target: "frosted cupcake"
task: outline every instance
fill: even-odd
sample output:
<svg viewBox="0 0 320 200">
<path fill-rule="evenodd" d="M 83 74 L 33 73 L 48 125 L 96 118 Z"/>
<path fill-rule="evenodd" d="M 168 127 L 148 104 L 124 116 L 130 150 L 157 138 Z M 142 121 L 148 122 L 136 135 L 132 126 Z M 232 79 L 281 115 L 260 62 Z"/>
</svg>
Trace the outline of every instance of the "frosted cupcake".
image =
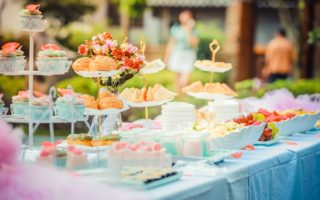
<svg viewBox="0 0 320 200">
<path fill-rule="evenodd" d="M 0 94 L 0 115 L 1 115 L 5 114 L 5 110 L 6 110 L 3 100 L 2 101 L 3 94 Z"/>
<path fill-rule="evenodd" d="M 23 71 L 25 67 L 26 61 L 24 58 L 24 52 L 21 50 L 22 46 L 20 43 L 16 42 L 7 42 L 9 43 L 5 43 L 1 48 L 0 55 L 0 72 L 12 72 Z"/>
<path fill-rule="evenodd" d="M 85 103 L 83 98 L 82 98 L 78 95 L 74 93 L 67 93 L 60 97 L 56 100 L 56 107 L 55 111 L 56 115 L 57 116 L 62 119 L 69 120 L 79 120 L 84 118 L 85 105 L 83 104 Z"/>
<path fill-rule="evenodd" d="M 24 116 L 28 113 L 28 105 L 29 95 L 28 91 L 20 91 L 17 93 L 19 94 L 12 97 L 12 104 L 10 106 L 12 115 L 23 117 Z"/>
<path fill-rule="evenodd" d="M 40 72 L 59 73 L 66 73 L 68 70 L 72 62 L 68 62 L 68 58 L 66 52 L 61 50 L 60 47 L 54 44 L 46 44 L 41 47 L 41 51 L 38 52 L 37 62 L 36 63 L 37 67 Z"/>
<path fill-rule="evenodd" d="M 28 4 L 21 12 L 19 18 L 20 27 L 25 30 L 36 31 L 43 31 L 45 27 L 46 23 L 46 21 L 42 19 L 43 17 L 41 11 L 39 10 L 40 8 L 40 4 Z"/>
<path fill-rule="evenodd" d="M 51 117 L 52 116 L 51 101 L 49 97 L 45 95 L 35 99 L 34 100 L 32 103 L 32 106 L 30 106 L 30 112 L 28 112 L 32 120 L 39 121 L 48 121 Z"/>
</svg>

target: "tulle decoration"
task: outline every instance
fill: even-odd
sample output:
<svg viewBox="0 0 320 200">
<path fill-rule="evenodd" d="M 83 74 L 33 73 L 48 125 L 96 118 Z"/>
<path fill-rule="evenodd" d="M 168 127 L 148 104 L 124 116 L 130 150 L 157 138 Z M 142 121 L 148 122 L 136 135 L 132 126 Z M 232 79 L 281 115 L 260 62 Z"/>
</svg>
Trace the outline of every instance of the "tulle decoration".
<svg viewBox="0 0 320 200">
<path fill-rule="evenodd" d="M 286 89 L 277 89 L 267 93 L 260 99 L 253 97 L 246 98 L 241 100 L 240 101 L 241 112 L 255 112 L 260 108 L 264 108 L 268 110 L 280 110 L 278 111 L 289 109 L 302 109 L 306 111 L 316 111 L 320 110 L 320 94 L 306 95 L 301 95 L 295 98 L 291 92 Z"/>
<path fill-rule="evenodd" d="M 33 200 L 48 200 L 67 199 L 82 200 L 93 199 L 97 200 L 116 199 L 120 200 L 131 199 L 139 200 L 148 199 L 141 192 L 133 191 L 128 189 L 112 187 L 106 184 L 100 183 L 92 179 L 78 176 L 69 172 L 59 170 L 54 168 L 31 164 L 27 164 L 17 161 L 20 146 L 19 131 L 13 129 L 7 124 L 0 119 L 0 139 L 1 143 L 0 148 L 0 199 L 20 200 L 24 199 Z"/>
</svg>

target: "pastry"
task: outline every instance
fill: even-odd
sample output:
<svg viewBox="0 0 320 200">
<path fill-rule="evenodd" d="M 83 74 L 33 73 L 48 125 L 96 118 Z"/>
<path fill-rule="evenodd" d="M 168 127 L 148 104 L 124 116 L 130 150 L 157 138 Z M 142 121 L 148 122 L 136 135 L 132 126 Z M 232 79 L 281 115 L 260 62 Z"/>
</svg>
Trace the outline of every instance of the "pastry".
<svg viewBox="0 0 320 200">
<path fill-rule="evenodd" d="M 101 136 L 98 138 L 92 141 L 92 145 L 95 146 L 106 146 L 111 145 L 114 143 L 112 142 L 120 141 L 120 139 L 121 139 L 119 135 L 115 134 L 107 134 L 109 135 L 105 135 Z"/>
<path fill-rule="evenodd" d="M 98 109 L 98 105 L 97 102 L 93 96 L 87 95 L 82 95 L 83 100 L 84 98 L 85 103 L 85 107 L 93 109 Z"/>
<path fill-rule="evenodd" d="M 67 144 L 70 145 L 77 145 L 92 146 L 92 141 L 93 137 L 91 135 L 85 134 L 75 134 L 73 135 L 68 135 L 67 138 Z"/>
<path fill-rule="evenodd" d="M 81 58 L 80 58 L 76 60 L 75 61 L 72 65 L 73 70 L 76 71 L 88 71 L 89 69 L 89 65 L 92 60 L 91 58 L 87 57 L 83 57 Z M 92 71 L 94 71 L 93 69 Z"/>
<path fill-rule="evenodd" d="M 165 100 L 170 99 L 176 96 L 176 93 L 174 93 L 168 90 L 162 86 L 158 84 L 154 86 L 152 90 L 153 98 L 154 101 L 161 101 Z"/>
<path fill-rule="evenodd" d="M 123 102 L 115 97 L 111 97 L 107 98 L 99 99 L 99 104 L 98 108 L 101 109 L 107 109 L 114 108 L 121 109 L 123 106 Z"/>
<path fill-rule="evenodd" d="M 182 88 L 182 92 L 186 93 L 189 92 L 193 92 L 198 93 L 203 91 L 204 89 L 202 83 L 199 81 L 197 81 L 188 86 L 184 86 L 186 87 Z"/>
<path fill-rule="evenodd" d="M 117 62 L 116 64 L 115 60 L 110 57 L 106 56 L 96 56 L 94 60 L 90 62 L 89 66 L 89 70 L 92 71 L 107 71 L 116 70 L 118 67 Z"/>
<path fill-rule="evenodd" d="M 130 102 L 140 102 L 157 101 L 161 101 L 173 98 L 177 94 L 168 90 L 162 86 L 158 84 L 152 87 L 147 87 L 149 88 L 143 87 L 142 89 L 132 88 L 126 88 L 120 95 L 120 96 Z"/>
</svg>

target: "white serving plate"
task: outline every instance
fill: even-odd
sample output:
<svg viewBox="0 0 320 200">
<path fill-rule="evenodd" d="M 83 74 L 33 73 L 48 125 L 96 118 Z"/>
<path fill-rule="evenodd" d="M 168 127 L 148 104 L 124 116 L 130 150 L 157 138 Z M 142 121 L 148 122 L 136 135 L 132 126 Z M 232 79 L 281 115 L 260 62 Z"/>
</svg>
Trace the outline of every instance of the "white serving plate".
<svg viewBox="0 0 320 200">
<path fill-rule="evenodd" d="M 94 116 L 99 115 L 108 115 L 116 113 L 123 112 L 129 109 L 129 106 L 125 104 L 124 104 L 122 108 L 120 109 L 115 108 L 99 110 L 97 109 L 85 108 L 85 115 L 90 115 Z"/>
<path fill-rule="evenodd" d="M 280 140 L 284 138 L 283 136 L 276 136 L 275 139 L 267 141 L 258 141 L 253 145 L 260 146 L 271 146 L 280 142 Z"/>
<path fill-rule="evenodd" d="M 150 62 L 145 61 L 144 64 L 145 62 L 145 67 L 141 68 L 139 72 L 141 74 L 153 74 L 158 72 L 164 69 L 165 68 L 165 64 L 163 63 L 161 59 L 157 59 L 155 60 L 154 60 Z"/>
<path fill-rule="evenodd" d="M 248 142 L 248 135 L 250 134 L 252 126 L 248 126 L 230 133 L 227 135 L 221 137 L 211 138 L 208 141 L 208 142 L 210 149 L 241 149 L 247 145 L 248 145 L 247 140 Z"/>
<path fill-rule="evenodd" d="M 251 127 L 250 134 L 247 135 L 246 144 L 247 145 L 252 145 L 256 143 L 258 141 L 262 134 L 264 130 L 264 128 L 266 124 L 265 122 L 257 126 L 252 125 Z"/>
<path fill-rule="evenodd" d="M 71 146 L 75 146 L 77 148 L 89 153 L 92 152 L 105 151 L 109 150 L 111 146 L 97 146 L 93 147 L 92 145 L 92 147 L 83 145 L 73 145 Z M 65 139 L 63 142 L 57 145 L 57 147 L 66 148 L 71 145 L 69 145 L 67 143 Z"/>
<path fill-rule="evenodd" d="M 74 72 L 81 76 L 91 78 L 109 77 L 111 77 L 116 75 L 121 71 L 119 70 L 113 70 L 111 71 L 76 71 Z"/>
<path fill-rule="evenodd" d="M 193 92 L 187 92 L 187 95 L 191 96 L 198 99 L 211 100 L 225 99 L 229 99 L 234 98 L 233 96 L 229 96 L 224 94 L 219 93 L 215 93 L 201 92 L 197 93 Z"/>
<path fill-rule="evenodd" d="M 232 66 L 229 62 L 227 67 L 214 66 L 216 65 L 214 65 L 208 66 L 200 64 L 196 64 L 195 67 L 203 71 L 212 72 L 219 73 L 223 73 L 230 70 L 231 68 L 232 70 Z"/>
<path fill-rule="evenodd" d="M 143 107 L 153 107 L 162 105 L 173 100 L 174 98 L 175 97 L 168 99 L 167 100 L 159 101 L 154 101 L 138 102 L 131 102 L 127 101 L 126 103 L 129 105 L 127 106 L 140 108 Z"/>
</svg>

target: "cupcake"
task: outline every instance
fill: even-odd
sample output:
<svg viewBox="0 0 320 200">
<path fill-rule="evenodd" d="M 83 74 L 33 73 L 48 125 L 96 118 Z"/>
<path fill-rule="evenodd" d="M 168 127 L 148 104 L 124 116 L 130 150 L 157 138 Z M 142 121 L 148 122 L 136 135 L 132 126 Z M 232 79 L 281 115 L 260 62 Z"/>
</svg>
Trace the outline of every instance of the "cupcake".
<svg viewBox="0 0 320 200">
<path fill-rule="evenodd" d="M 32 107 L 31 105 L 29 114 L 32 120 L 39 121 L 47 121 L 51 119 L 52 113 L 51 105 L 52 103 L 49 97 L 45 95 L 44 96 L 37 98 L 36 97 L 32 103 Z"/>
<path fill-rule="evenodd" d="M 67 120 L 76 120 L 83 119 L 84 117 L 85 106 L 84 103 L 85 102 L 79 95 L 75 94 L 67 94 L 63 96 L 58 98 L 56 101 L 56 116 L 57 116 L 62 119 Z"/>
<path fill-rule="evenodd" d="M 0 115 L 1 115 L 5 114 L 5 110 L 6 110 L 3 100 L 2 101 L 3 94 L 0 94 Z"/>
<path fill-rule="evenodd" d="M 73 70 L 77 72 L 78 71 L 89 71 L 89 65 L 92 60 L 91 58 L 87 57 L 83 57 L 81 58 L 80 58 L 76 60 L 75 61 L 72 65 Z"/>
<path fill-rule="evenodd" d="M 20 43 L 16 42 L 7 42 L 9 43 L 5 43 L 1 48 L 0 55 L 0 72 L 14 72 L 23 71 L 25 67 L 26 61 L 24 58 L 24 52 L 21 50 L 22 46 Z"/>
<path fill-rule="evenodd" d="M 67 151 L 67 155 L 66 168 L 71 169 L 80 169 L 86 167 L 87 163 L 88 165 L 88 160 L 87 155 L 81 150 L 74 147 L 76 146 L 69 146 Z"/>
<path fill-rule="evenodd" d="M 42 14 L 40 10 L 40 4 L 28 4 L 20 13 L 19 20 L 20 26 L 22 29 L 34 31 L 43 31 L 45 27 L 46 23 L 46 21 L 42 19 Z"/>
<path fill-rule="evenodd" d="M 28 108 L 29 92 L 27 91 L 20 91 L 19 90 L 18 95 L 12 97 L 12 104 L 10 105 L 11 109 L 11 111 L 12 115 L 19 116 L 23 117 L 24 116 L 28 113 Z"/>
<path fill-rule="evenodd" d="M 90 62 L 89 67 L 89 71 L 108 71 L 117 70 L 118 68 L 118 66 L 116 62 L 113 58 L 106 56 L 96 56 L 94 60 Z"/>
<path fill-rule="evenodd" d="M 68 62 L 68 58 L 65 51 L 62 51 L 59 46 L 58 46 L 54 44 L 46 44 L 41 47 L 41 51 L 38 52 L 37 62 L 36 63 L 37 67 L 40 72 L 63 73 L 67 72 L 70 65 L 70 62 Z"/>
</svg>

